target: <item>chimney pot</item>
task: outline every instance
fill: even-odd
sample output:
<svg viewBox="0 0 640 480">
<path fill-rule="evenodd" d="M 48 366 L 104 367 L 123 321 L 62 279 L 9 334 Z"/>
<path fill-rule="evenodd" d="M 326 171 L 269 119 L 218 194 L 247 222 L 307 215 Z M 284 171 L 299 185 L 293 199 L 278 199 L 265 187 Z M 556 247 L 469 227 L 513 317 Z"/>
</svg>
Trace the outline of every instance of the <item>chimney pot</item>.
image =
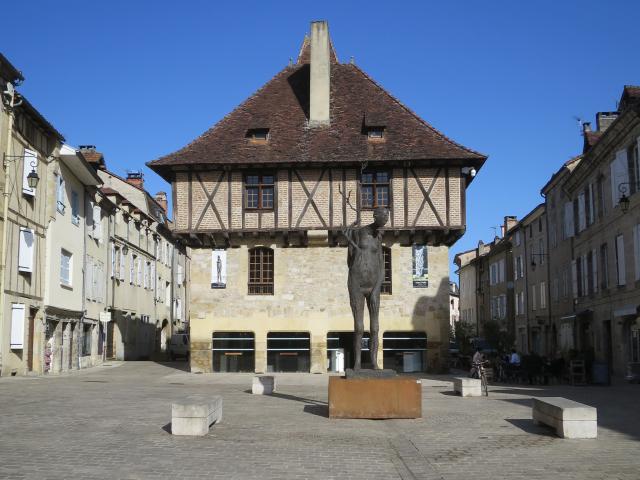
<svg viewBox="0 0 640 480">
<path fill-rule="evenodd" d="M 157 192 L 154 198 L 155 198 L 156 202 L 162 207 L 164 211 L 166 217 L 168 214 L 168 203 L 167 196 L 166 192 Z"/>
<path fill-rule="evenodd" d="M 592 132 L 591 131 L 591 123 L 589 122 L 583 122 L 582 126 L 583 132 L 584 133 Z"/>
<path fill-rule="evenodd" d="M 330 44 L 328 28 L 328 23 L 325 21 L 313 21 L 311 25 L 310 50 L 311 55 L 310 68 L 310 98 L 309 123 L 311 127 L 320 126 L 327 126 L 330 122 Z"/>
</svg>

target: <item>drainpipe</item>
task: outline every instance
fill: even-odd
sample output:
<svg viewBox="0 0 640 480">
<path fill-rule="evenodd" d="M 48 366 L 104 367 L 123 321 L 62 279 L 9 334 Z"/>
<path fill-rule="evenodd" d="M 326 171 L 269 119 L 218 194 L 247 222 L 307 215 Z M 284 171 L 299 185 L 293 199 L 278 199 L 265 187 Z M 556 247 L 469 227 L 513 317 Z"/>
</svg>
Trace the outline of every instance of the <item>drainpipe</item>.
<svg viewBox="0 0 640 480">
<path fill-rule="evenodd" d="M 11 87 L 10 92 L 11 96 L 8 103 L 5 108 L 9 115 L 9 120 L 7 126 L 7 146 L 6 155 L 3 159 L 3 178 L 4 182 L 3 189 L 3 211 L 2 216 L 3 222 L 1 236 L 2 245 L 0 255 L 0 377 L 2 372 L 4 357 L 4 334 L 5 312 L 5 273 L 6 265 L 7 243 L 8 206 L 9 200 L 8 179 L 8 167 L 7 158 L 11 159 L 13 156 L 13 142 L 12 135 L 14 120 L 14 108 L 20 104 L 21 100 L 16 103 L 16 92 Z"/>
</svg>

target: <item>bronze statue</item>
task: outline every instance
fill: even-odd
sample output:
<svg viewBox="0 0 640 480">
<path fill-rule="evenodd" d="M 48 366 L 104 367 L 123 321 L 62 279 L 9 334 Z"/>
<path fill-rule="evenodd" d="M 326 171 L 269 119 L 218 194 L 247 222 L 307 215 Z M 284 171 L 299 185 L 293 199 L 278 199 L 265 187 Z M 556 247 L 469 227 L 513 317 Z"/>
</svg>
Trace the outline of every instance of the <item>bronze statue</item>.
<svg viewBox="0 0 640 480">
<path fill-rule="evenodd" d="M 382 233 L 381 229 L 388 221 L 389 213 L 387 209 L 383 207 L 375 208 L 373 215 L 375 221 L 369 225 L 358 227 L 356 222 L 349 227 L 343 232 L 348 241 L 348 288 L 351 307 L 354 319 L 354 350 L 355 358 L 353 369 L 358 371 L 361 367 L 361 345 L 364 329 L 364 303 L 366 299 L 370 320 L 370 349 L 372 368 L 378 370 L 377 360 L 379 323 L 378 321 L 381 285 L 384 279 L 384 263 L 382 247 Z"/>
</svg>

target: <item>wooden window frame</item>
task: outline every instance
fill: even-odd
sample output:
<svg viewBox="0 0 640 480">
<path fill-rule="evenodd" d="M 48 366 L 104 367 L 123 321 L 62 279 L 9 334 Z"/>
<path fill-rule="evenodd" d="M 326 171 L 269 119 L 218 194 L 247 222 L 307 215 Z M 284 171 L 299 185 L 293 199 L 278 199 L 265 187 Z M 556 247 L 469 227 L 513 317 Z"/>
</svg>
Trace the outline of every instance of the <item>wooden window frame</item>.
<svg viewBox="0 0 640 480">
<path fill-rule="evenodd" d="M 276 198 L 275 194 L 276 188 L 276 176 L 274 172 L 264 171 L 254 172 L 245 173 L 243 180 L 243 210 L 250 212 L 270 212 L 274 211 Z M 248 206 L 248 188 L 258 188 L 258 207 L 252 207 Z M 262 194 L 264 188 L 271 188 L 272 192 L 272 203 L 271 207 L 262 207 L 263 199 Z M 258 184 L 248 184 L 247 178 L 251 176 L 258 176 Z M 273 182 L 269 184 L 263 182 L 263 178 L 267 176 L 273 177 Z"/>
<path fill-rule="evenodd" d="M 384 268 L 384 278 L 382 284 L 380 293 L 383 295 L 392 295 L 392 252 L 391 248 L 383 246 L 382 248 Z"/>
<path fill-rule="evenodd" d="M 267 247 L 257 247 L 249 249 L 248 266 L 248 295 L 274 295 L 274 250 Z"/>
<path fill-rule="evenodd" d="M 386 169 L 373 169 L 362 172 L 359 183 L 360 193 L 360 206 L 361 210 L 374 210 L 379 207 L 391 208 L 391 191 L 392 175 L 390 170 Z M 373 205 L 364 205 L 362 192 L 365 186 L 372 186 L 372 191 Z M 378 187 L 384 187 L 387 186 L 387 205 L 378 205 Z M 383 173 L 387 174 L 387 182 L 378 183 L 377 176 L 379 173 Z M 373 181 L 364 183 L 362 177 L 367 174 L 373 174 Z"/>
</svg>

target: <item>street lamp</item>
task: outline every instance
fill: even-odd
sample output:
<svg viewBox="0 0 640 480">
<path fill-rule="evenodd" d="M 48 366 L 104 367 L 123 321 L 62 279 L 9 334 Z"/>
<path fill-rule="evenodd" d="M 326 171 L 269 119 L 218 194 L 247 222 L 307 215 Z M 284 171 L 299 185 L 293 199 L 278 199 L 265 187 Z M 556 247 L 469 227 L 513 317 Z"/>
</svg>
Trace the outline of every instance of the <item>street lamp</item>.
<svg viewBox="0 0 640 480">
<path fill-rule="evenodd" d="M 549 257 L 549 254 L 541 253 L 531 253 L 531 267 L 534 271 L 537 265 L 535 261 L 535 257 L 538 256 L 545 258 L 545 257 Z"/>
<path fill-rule="evenodd" d="M 634 182 L 623 182 L 618 185 L 618 189 L 621 195 L 619 201 L 619 205 L 623 214 L 627 213 L 629 209 L 630 205 L 630 200 L 626 193 L 629 193 L 630 187 L 632 185 L 634 186 L 636 191 L 640 190 L 640 182 Z"/>
</svg>

